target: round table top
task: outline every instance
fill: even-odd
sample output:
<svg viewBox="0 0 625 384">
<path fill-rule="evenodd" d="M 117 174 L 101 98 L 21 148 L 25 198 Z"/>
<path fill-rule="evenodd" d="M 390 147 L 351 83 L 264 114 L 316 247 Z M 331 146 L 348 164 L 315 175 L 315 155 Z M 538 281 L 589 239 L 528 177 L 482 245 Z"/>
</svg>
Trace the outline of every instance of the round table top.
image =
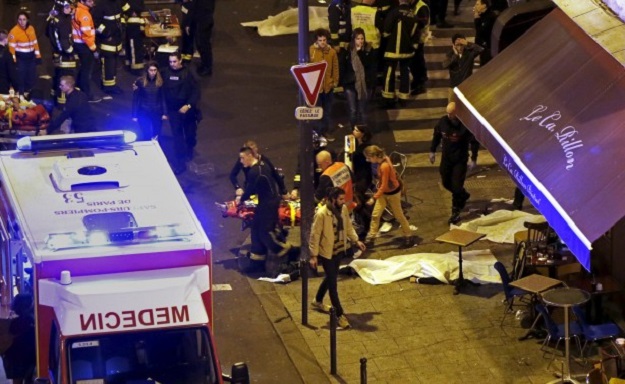
<svg viewBox="0 0 625 384">
<path fill-rule="evenodd" d="M 562 307 L 568 307 L 582 304 L 590 300 L 591 296 L 589 292 L 576 288 L 564 287 L 566 288 L 558 288 L 547 291 L 542 294 L 542 297 L 546 304 Z"/>
</svg>

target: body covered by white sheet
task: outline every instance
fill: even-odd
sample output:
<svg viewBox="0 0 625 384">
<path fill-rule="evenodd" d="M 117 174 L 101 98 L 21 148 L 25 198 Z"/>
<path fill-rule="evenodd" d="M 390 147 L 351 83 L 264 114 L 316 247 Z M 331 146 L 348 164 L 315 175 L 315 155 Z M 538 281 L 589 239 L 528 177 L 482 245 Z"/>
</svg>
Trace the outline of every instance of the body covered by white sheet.
<svg viewBox="0 0 625 384">
<path fill-rule="evenodd" d="M 352 261 L 349 265 L 359 274 L 362 279 L 371 284 L 386 284 L 413 276 L 422 277 L 433 277 L 444 283 L 449 284 L 458 277 L 458 252 L 450 252 L 445 254 L 433 253 L 421 253 L 396 256 L 383 260 L 375 260 L 359 259 Z M 493 266 L 497 260 L 490 250 L 475 250 L 471 251 L 463 251 L 463 274 L 464 278 L 476 283 L 501 283 L 499 275 Z"/>
<path fill-rule="evenodd" d="M 451 228 L 457 228 L 487 235 L 480 240 L 487 240 L 498 243 L 514 243 L 514 235 L 516 232 L 526 230 L 523 224 L 527 222 L 537 223 L 546 221 L 544 216 L 531 214 L 521 211 L 498 210 L 488 215 L 483 216 L 457 226 L 452 225 Z"/>
<path fill-rule="evenodd" d="M 270 16 L 266 19 L 261 21 L 244 22 L 240 24 L 245 27 L 256 27 L 260 36 L 274 36 L 290 34 L 297 34 L 299 26 L 298 12 L 298 8 L 293 8 L 282 12 L 274 16 Z M 309 8 L 309 31 L 313 31 L 319 28 L 329 29 L 328 14 L 327 7 L 312 7 Z"/>
</svg>

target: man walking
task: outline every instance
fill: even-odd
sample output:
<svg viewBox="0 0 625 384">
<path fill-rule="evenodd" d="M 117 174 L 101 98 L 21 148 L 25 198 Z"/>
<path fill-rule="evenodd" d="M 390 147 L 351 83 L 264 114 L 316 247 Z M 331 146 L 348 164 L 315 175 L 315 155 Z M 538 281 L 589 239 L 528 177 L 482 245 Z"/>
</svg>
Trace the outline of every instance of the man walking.
<svg viewBox="0 0 625 384">
<path fill-rule="evenodd" d="M 458 222 L 460 212 L 465 206 L 470 194 L 464 189 L 464 183 L 468 167 L 469 171 L 474 168 L 477 160 L 479 145 L 472 133 L 467 129 L 457 117 L 455 113 L 456 109 L 456 104 L 452 101 L 446 108 L 447 115 L 441 118 L 435 127 L 430 149 L 429 160 L 433 165 L 435 161 L 435 152 L 442 140 L 442 151 L 440 167 L 439 169 L 443 186 L 452 193 L 452 212 L 448 222 L 453 225 Z M 471 149 L 471 158 L 469 162 L 469 146 Z"/>
<path fill-rule="evenodd" d="M 186 162 L 192 160 L 195 147 L 197 143 L 197 122 L 200 116 L 197 107 L 200 97 L 200 88 L 196 79 L 190 71 L 183 64 L 180 52 L 174 52 L 169 55 L 169 68 L 165 72 L 163 76 L 163 85 L 166 108 L 174 141 L 175 157 L 173 164 L 174 173 L 179 174 L 185 171 L 186 167 Z"/>
<path fill-rule="evenodd" d="M 323 312 L 329 312 L 330 306 L 323 304 L 323 299 L 328 290 L 333 308 L 335 308 L 339 329 L 348 329 L 350 325 L 345 315 L 338 296 L 338 273 L 341 259 L 348 248 L 347 239 L 356 244 L 360 250 L 365 251 L 366 247 L 358 238 L 357 234 L 352 225 L 347 207 L 345 205 L 345 190 L 334 186 L 329 192 L 326 205 L 319 208 L 315 214 L 309 241 L 310 258 L 309 263 L 312 268 L 316 269 L 319 262 L 324 268 L 325 276 L 317 292 L 315 300 L 312 304 L 313 308 Z"/>
<path fill-rule="evenodd" d="M 60 115 L 52 121 L 48 129 L 48 133 L 52 133 L 60 128 L 61 124 L 66 120 L 72 118 L 72 131 L 76 133 L 83 133 L 96 131 L 94 125 L 95 123 L 91 109 L 89 104 L 87 95 L 81 91 L 75 88 L 75 80 L 73 76 L 62 76 L 60 80 L 59 89 L 65 95 L 66 99 L 64 108 Z"/>
</svg>

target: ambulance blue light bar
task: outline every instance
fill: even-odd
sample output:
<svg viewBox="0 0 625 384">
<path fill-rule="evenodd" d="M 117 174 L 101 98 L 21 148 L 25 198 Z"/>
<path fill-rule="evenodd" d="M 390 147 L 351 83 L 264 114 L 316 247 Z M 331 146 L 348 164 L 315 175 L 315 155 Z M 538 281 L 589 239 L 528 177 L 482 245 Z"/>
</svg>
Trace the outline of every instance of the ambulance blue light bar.
<svg viewBox="0 0 625 384">
<path fill-rule="evenodd" d="M 126 228 L 113 231 L 97 230 L 56 233 L 52 233 L 47 236 L 45 240 L 47 248 L 53 251 L 68 249 L 96 247 L 98 246 L 121 245 L 140 244 L 161 242 L 168 241 L 189 241 L 190 237 L 194 235 L 194 231 L 176 224 L 147 227 Z"/>
<path fill-rule="evenodd" d="M 25 137 L 18 140 L 17 145 L 17 149 L 21 151 L 31 151 L 33 152 L 45 150 L 54 150 L 78 148 L 115 147 L 123 146 L 136 141 L 136 133 L 129 131 L 116 130 L 115 131 L 56 135 Z"/>
</svg>

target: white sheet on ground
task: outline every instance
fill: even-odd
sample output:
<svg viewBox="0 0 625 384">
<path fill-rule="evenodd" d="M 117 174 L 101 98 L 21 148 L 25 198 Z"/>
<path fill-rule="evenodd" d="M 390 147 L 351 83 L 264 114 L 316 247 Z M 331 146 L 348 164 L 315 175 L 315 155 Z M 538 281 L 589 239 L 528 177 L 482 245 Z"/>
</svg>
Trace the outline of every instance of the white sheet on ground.
<svg viewBox="0 0 625 384">
<path fill-rule="evenodd" d="M 349 264 L 360 276 L 363 280 L 371 284 L 386 284 L 413 276 L 420 277 L 433 277 L 444 283 L 449 284 L 458 277 L 458 252 L 450 252 L 445 254 L 435 253 L 418 253 L 391 257 L 385 260 L 356 259 Z M 489 249 L 483 250 L 463 251 L 463 275 L 465 279 L 478 283 L 501 283 L 499 275 L 493 266 L 497 260 Z"/>
<path fill-rule="evenodd" d="M 483 216 L 457 226 L 451 224 L 450 229 L 456 228 L 486 234 L 481 240 L 487 240 L 499 243 L 514 243 L 514 233 L 527 229 L 523 225 L 525 221 L 536 223 L 545 221 L 544 216 L 531 214 L 521 211 L 498 210 L 488 215 Z"/>
<path fill-rule="evenodd" d="M 240 24 L 245 27 L 256 27 L 260 36 L 273 36 L 291 34 L 297 34 L 299 22 L 298 15 L 298 8 L 293 8 L 282 12 L 274 16 L 270 16 L 266 19 L 261 21 L 244 22 Z M 309 7 L 309 31 L 313 31 L 319 28 L 329 28 L 327 7 Z"/>
</svg>

